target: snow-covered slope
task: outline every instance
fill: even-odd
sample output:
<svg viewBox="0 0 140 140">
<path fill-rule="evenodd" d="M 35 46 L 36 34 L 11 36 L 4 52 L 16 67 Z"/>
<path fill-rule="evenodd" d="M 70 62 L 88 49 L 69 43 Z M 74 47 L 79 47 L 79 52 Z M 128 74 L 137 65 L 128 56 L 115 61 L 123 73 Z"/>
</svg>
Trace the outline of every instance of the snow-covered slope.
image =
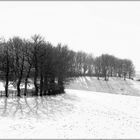
<svg viewBox="0 0 140 140">
<path fill-rule="evenodd" d="M 125 80 L 111 78 L 108 82 L 102 80 L 98 81 L 95 77 L 90 78 L 88 77 L 82 78 L 82 77 L 72 82 L 68 87 L 67 85 L 66 93 L 64 94 L 52 97 L 50 96 L 40 97 L 18 98 L 0 98 L 0 138 L 96 138 L 113 138 L 140 138 L 140 96 L 128 96 L 131 95 L 139 95 L 140 87 L 140 82 L 131 80 L 123 81 Z M 4 87 L 1 82 L 0 87 Z M 108 94 L 110 93 L 118 93 L 116 94 Z M 120 94 L 128 94 L 126 95 L 122 95 Z"/>
<path fill-rule="evenodd" d="M 54 97 L 30 98 L 12 99 L 0 99 L 0 115 L 1 113 L 0 122 L 0 138 L 140 138 L 140 97 L 122 95 L 110 94 L 107 93 L 105 94 L 97 92 L 86 91 L 74 90 L 67 89 L 65 94 Z"/>
<path fill-rule="evenodd" d="M 140 82 L 133 80 L 127 79 L 126 81 L 121 78 L 119 78 L 113 77 L 108 80 L 110 81 L 105 81 L 104 78 L 100 78 L 100 80 L 96 80 L 98 79 L 95 77 L 77 77 L 79 78 L 75 78 L 70 84 L 66 86 L 66 88 L 73 89 L 90 91 L 101 92 L 116 94 L 129 95 L 139 96 L 140 94 L 140 88 L 134 88 L 137 87 L 135 86 L 140 87 Z"/>
<path fill-rule="evenodd" d="M 135 78 L 135 80 L 140 80 L 140 71 L 136 71 Z"/>
<path fill-rule="evenodd" d="M 66 88 L 70 89 L 85 90 L 87 91 L 102 92 L 116 94 L 129 95 L 140 96 L 140 83 L 139 81 L 127 79 L 126 81 L 121 78 L 111 77 L 110 76 L 109 81 L 105 81 L 104 78 L 100 78 L 98 81 L 96 77 L 89 77 L 85 76 L 87 77 L 80 77 L 76 78 L 69 83 L 70 84 L 66 85 Z M 30 82 L 27 87 L 29 89 L 35 88 L 34 87 L 33 82 L 31 79 Z M 2 81 L 0 81 L 0 91 L 4 91 L 4 82 Z M 11 83 L 9 86 L 9 90 L 16 90 L 16 89 Z M 20 87 L 21 87 L 22 90 L 24 87 L 24 83 L 22 83 Z"/>
</svg>

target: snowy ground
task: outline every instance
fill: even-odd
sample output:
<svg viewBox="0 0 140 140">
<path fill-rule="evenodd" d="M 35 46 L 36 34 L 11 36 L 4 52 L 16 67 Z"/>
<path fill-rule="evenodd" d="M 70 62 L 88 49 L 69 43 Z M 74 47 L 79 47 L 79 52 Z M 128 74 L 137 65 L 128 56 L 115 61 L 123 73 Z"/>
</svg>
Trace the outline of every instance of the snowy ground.
<svg viewBox="0 0 140 140">
<path fill-rule="evenodd" d="M 0 129 L 0 138 L 140 138 L 140 97 L 121 95 L 109 94 L 105 94 L 94 92 L 87 91 L 71 90 L 67 89 L 65 94 L 56 97 L 32 98 L 25 99 L 25 98 L 12 100 L 13 99 L 1 99 L 0 108 L 1 106 Z"/>
<path fill-rule="evenodd" d="M 66 93 L 55 97 L 43 97 L 29 98 L 25 98 L 17 99 L 19 98 L 12 99 L 0 98 L 0 138 L 140 138 L 140 97 L 135 96 L 111 94 L 107 93 L 95 92 L 83 90 L 78 90 L 66 89 Z M 135 88 L 139 89 L 139 82 Z M 134 86 L 136 85 L 135 81 L 131 84 Z"/>
<path fill-rule="evenodd" d="M 128 80 L 123 80 L 123 78 L 117 78 L 115 77 L 109 78 L 109 81 L 105 81 L 104 78 L 100 78 L 100 80 L 96 80 L 98 79 L 95 77 L 78 77 L 80 78 L 75 78 L 70 84 L 65 87 L 69 89 L 85 90 L 87 91 L 102 92 L 116 94 L 129 95 L 136 96 L 140 96 L 140 83 L 139 81 L 127 79 Z"/>
</svg>

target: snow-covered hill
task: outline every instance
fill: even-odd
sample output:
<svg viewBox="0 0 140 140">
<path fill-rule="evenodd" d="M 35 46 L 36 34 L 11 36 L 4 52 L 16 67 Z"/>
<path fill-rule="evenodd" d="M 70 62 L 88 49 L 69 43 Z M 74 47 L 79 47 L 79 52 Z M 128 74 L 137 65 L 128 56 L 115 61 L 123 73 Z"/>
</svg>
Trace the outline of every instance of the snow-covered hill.
<svg viewBox="0 0 140 140">
<path fill-rule="evenodd" d="M 89 91 L 102 92 L 116 94 L 128 95 L 139 96 L 140 94 L 140 83 L 139 81 L 127 79 L 128 80 L 123 80 L 123 78 L 120 78 L 112 77 L 108 80 L 110 81 L 105 81 L 104 78 L 100 78 L 100 80 L 96 80 L 98 79 L 95 77 L 77 77 L 79 78 L 75 78 L 70 84 L 65 87 L 71 89 L 84 90 Z M 136 88 L 137 87 L 139 88 Z"/>
<path fill-rule="evenodd" d="M 9 98 L 0 98 L 0 138 L 82 138 L 90 138 L 94 139 L 99 138 L 119 138 L 140 138 L 140 96 L 133 96 L 117 94 L 113 94 L 98 92 L 88 91 L 82 88 L 87 86 L 84 85 L 80 87 L 75 84 L 75 89 L 66 89 L 66 93 L 64 94 L 52 97 L 50 96 L 40 97 L 18 98 L 11 99 Z M 140 85 L 135 81 L 127 81 L 131 83 L 129 86 L 136 89 L 136 91 L 140 89 Z M 121 83 L 118 87 L 122 87 Z M 90 88 L 90 84 L 86 87 Z M 101 84 L 103 84 L 103 80 Z M 90 81 L 90 79 L 87 80 Z"/>
<path fill-rule="evenodd" d="M 140 71 L 136 71 L 136 75 L 135 78 L 136 80 L 140 80 Z"/>
<path fill-rule="evenodd" d="M 67 89 L 65 94 L 54 97 L 30 98 L 12 99 L 0 99 L 0 115 L 1 113 L 0 122 L 0 138 L 140 138 L 140 97 L 122 95 L 110 94 L 107 93 L 105 94 L 97 92 L 74 90 Z"/>
</svg>

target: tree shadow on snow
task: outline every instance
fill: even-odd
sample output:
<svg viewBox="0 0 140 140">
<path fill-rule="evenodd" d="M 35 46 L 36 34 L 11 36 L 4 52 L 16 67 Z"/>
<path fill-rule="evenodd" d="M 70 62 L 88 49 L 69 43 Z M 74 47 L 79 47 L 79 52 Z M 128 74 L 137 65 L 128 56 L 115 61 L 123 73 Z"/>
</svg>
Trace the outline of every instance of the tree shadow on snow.
<svg viewBox="0 0 140 140">
<path fill-rule="evenodd" d="M 63 117 L 64 114 L 72 113 L 75 107 L 74 102 L 76 102 L 78 101 L 78 97 L 73 95 L 66 94 L 62 94 L 62 95 L 55 96 L 51 96 L 33 97 L 25 97 L 21 98 L 17 97 L 12 99 L 10 98 L 0 98 L 0 115 L 1 117 L 5 117 L 24 118 L 38 118 L 36 119 L 45 118 L 54 119 L 57 117 Z"/>
</svg>

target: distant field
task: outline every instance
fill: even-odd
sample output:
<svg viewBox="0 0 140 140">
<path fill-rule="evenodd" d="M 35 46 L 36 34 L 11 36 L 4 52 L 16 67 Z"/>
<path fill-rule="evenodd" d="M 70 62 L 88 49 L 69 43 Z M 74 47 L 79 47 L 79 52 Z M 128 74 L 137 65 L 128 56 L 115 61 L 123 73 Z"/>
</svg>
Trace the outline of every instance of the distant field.
<svg viewBox="0 0 140 140">
<path fill-rule="evenodd" d="M 138 80 L 140 79 L 140 71 L 137 71 L 136 74 L 135 79 Z"/>
<path fill-rule="evenodd" d="M 71 82 L 70 84 L 65 87 L 69 89 L 85 90 L 97 92 L 102 92 L 115 94 L 130 95 L 136 96 L 140 96 L 140 82 L 139 82 L 135 80 L 131 80 L 127 79 L 125 82 L 123 79 L 114 77 L 109 79 L 109 81 L 104 81 L 104 79 L 97 80 L 97 78 L 95 77 L 79 77 L 72 81 Z"/>
</svg>

